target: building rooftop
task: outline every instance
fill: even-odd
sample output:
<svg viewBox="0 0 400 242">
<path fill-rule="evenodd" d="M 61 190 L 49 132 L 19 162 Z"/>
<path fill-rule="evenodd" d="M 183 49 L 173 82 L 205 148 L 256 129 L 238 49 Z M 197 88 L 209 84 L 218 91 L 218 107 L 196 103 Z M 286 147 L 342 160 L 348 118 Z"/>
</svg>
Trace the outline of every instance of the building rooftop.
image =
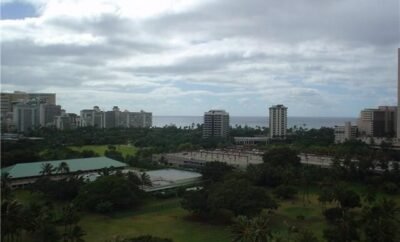
<svg viewBox="0 0 400 242">
<path fill-rule="evenodd" d="M 200 173 L 173 169 L 162 169 L 158 170 L 146 171 L 146 175 L 147 174 L 150 176 L 151 180 L 164 179 L 162 180 L 174 181 L 181 180 L 185 179 L 198 178 L 202 176 Z"/>
<path fill-rule="evenodd" d="M 183 186 L 196 183 L 200 181 L 202 176 L 200 173 L 180 170 L 174 169 L 163 169 L 159 170 L 146 171 L 145 173 L 148 174 L 152 183 L 152 186 L 147 186 L 143 189 L 147 192 L 157 191 L 167 189 Z"/>
<path fill-rule="evenodd" d="M 207 115 L 217 114 L 220 115 L 222 114 L 223 115 L 229 115 L 229 113 L 224 110 L 208 110 L 210 111 L 204 113 Z"/>
<path fill-rule="evenodd" d="M 98 170 L 111 167 L 115 168 L 126 167 L 126 164 L 106 157 L 95 157 L 93 158 L 86 158 L 74 159 L 62 160 L 48 161 L 44 161 L 29 163 L 21 163 L 1 169 L 1 173 L 9 173 L 11 178 L 19 178 L 34 177 L 42 175 L 41 174 L 43 164 L 49 163 L 56 169 L 60 163 L 65 162 L 69 167 L 70 172 L 87 171 Z"/>
</svg>

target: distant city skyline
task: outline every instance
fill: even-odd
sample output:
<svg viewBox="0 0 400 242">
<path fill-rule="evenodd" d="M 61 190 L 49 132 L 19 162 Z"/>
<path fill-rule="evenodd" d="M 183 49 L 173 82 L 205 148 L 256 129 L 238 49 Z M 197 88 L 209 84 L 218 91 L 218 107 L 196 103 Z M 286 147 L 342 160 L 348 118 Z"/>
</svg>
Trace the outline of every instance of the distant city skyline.
<svg viewBox="0 0 400 242">
<path fill-rule="evenodd" d="M 107 111 L 118 105 L 121 109 L 150 111 L 155 116 L 201 116 L 206 109 L 225 109 L 232 116 L 268 116 L 268 107 L 280 102 L 290 108 L 289 117 L 357 117 L 363 108 L 397 105 L 397 57 L 399 42 L 399 2 L 395 0 L 379 1 L 365 0 L 314 1 L 310 0 L 288 1 L 268 1 L 208 0 L 181 1 L 175 0 L 135 1 L 101 0 L 97 1 L 81 0 L 23 0 L 15 1 L 5 0 L 1 2 L 2 55 L 1 74 L 2 92 L 12 92 L 16 90 L 28 92 L 57 93 L 57 103 L 69 112 L 79 113 L 81 109 L 90 108 L 96 105 Z"/>
</svg>

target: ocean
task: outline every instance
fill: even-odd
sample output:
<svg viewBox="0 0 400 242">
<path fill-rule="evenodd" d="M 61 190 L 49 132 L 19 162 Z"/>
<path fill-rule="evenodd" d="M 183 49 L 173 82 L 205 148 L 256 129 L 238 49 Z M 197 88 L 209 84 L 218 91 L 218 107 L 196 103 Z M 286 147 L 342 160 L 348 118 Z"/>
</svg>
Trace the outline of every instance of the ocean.
<svg viewBox="0 0 400 242">
<path fill-rule="evenodd" d="M 288 128 L 296 126 L 310 129 L 314 128 L 318 129 L 322 127 L 333 127 L 336 125 L 344 125 L 344 121 L 345 122 L 349 121 L 353 123 L 356 123 L 357 118 L 353 117 L 288 117 Z M 163 127 L 167 125 L 174 125 L 178 127 L 182 127 L 200 124 L 204 123 L 203 122 L 203 116 L 153 116 L 153 126 L 159 127 Z M 246 116 L 230 116 L 230 124 L 233 128 L 238 125 L 244 126 L 246 125 L 250 127 L 268 127 L 268 117 Z"/>
</svg>

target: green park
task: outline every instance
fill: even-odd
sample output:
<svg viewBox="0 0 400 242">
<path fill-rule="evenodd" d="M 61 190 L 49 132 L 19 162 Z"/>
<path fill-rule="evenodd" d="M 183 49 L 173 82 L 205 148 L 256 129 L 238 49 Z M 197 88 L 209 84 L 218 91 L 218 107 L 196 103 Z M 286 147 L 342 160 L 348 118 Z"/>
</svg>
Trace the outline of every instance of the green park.
<svg viewBox="0 0 400 242">
<path fill-rule="evenodd" d="M 68 167 L 51 167 L 46 161 L 86 158 L 104 156 L 126 164 L 131 168 L 139 168 L 143 171 L 164 168 L 165 164 L 152 160 L 152 154 L 202 149 L 219 149 L 232 146 L 231 140 L 203 140 L 199 130 L 179 129 L 174 127 L 156 129 L 100 130 L 86 128 L 75 131 L 63 131 L 41 130 L 36 134 L 46 138 L 38 142 L 22 140 L 18 142 L 2 144 L 8 149 L 2 151 L 2 157 L 6 158 L 5 163 L 11 166 L 28 161 L 43 161 L 41 175 L 33 184 L 23 189 L 10 189 L 10 178 L 2 174 L 2 221 L 7 221 L 7 226 L 2 224 L 2 241 L 49 242 L 63 241 L 112 242 L 172 241 L 177 242 L 196 241 L 225 242 L 235 241 L 248 242 L 275 242 L 279 241 L 308 242 L 326 241 L 330 242 L 379 241 L 396 242 L 399 237 L 400 195 L 400 170 L 398 164 L 389 162 L 398 158 L 398 152 L 390 149 L 390 143 L 377 149 L 360 142 L 349 142 L 342 144 L 334 144 L 332 130 L 325 128 L 318 130 L 298 130 L 287 143 L 260 145 L 255 147 L 263 152 L 262 163 L 250 165 L 243 170 L 218 161 L 208 162 L 196 171 L 202 174 L 201 189 L 195 190 L 175 189 L 166 194 L 145 192 L 140 188 L 149 182 L 146 176 L 129 173 L 102 171 L 96 180 L 88 182 L 68 172 Z M 317 154 L 335 155 L 331 167 L 307 166 L 300 163 L 299 152 L 306 152 Z M 238 127 L 231 132 L 246 135 L 255 135 L 264 131 Z M 61 174 L 64 179 L 49 179 Z M 359 162 L 352 162 L 356 157 Z"/>
</svg>

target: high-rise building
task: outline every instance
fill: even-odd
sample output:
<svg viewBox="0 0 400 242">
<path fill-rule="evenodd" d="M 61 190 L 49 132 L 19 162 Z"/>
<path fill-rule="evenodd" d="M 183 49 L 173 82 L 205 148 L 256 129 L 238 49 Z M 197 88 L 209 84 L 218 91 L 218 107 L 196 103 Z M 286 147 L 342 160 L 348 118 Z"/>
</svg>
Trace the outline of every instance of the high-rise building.
<svg viewBox="0 0 400 242">
<path fill-rule="evenodd" d="M 2 115 L 8 112 L 12 112 L 13 110 L 13 105 L 17 104 L 18 103 L 25 103 L 34 99 L 43 103 L 51 104 L 55 105 L 56 103 L 56 94 L 54 93 L 29 93 L 18 91 L 14 91 L 14 93 L 2 93 L 0 94 L 1 98 L 0 100 L 1 112 Z"/>
<path fill-rule="evenodd" d="M 19 132 L 26 132 L 30 130 L 34 129 L 40 126 L 40 117 L 39 112 L 40 114 L 40 108 L 38 103 L 19 103 L 14 105 L 13 112 L 13 119 L 15 126 L 16 130 Z"/>
<path fill-rule="evenodd" d="M 62 106 L 53 104 L 41 103 L 39 107 L 40 126 L 44 127 L 46 126 L 50 126 L 54 125 L 54 120 L 56 116 L 60 116 L 61 114 L 61 107 Z"/>
<path fill-rule="evenodd" d="M 269 137 L 272 138 L 286 138 L 287 126 L 287 107 L 281 104 L 279 104 L 273 106 L 269 108 Z"/>
<path fill-rule="evenodd" d="M 360 116 L 358 120 L 358 126 L 359 132 L 361 136 L 376 137 L 395 137 L 397 128 L 396 123 L 397 107 L 393 106 L 381 106 L 376 109 L 365 109 L 361 111 Z"/>
<path fill-rule="evenodd" d="M 20 104 L 25 104 L 33 102 L 39 103 L 43 103 L 55 105 L 56 103 L 56 94 L 52 93 L 28 93 L 19 91 L 15 91 L 12 93 L 6 93 L 4 92 L 0 93 L 0 113 L 2 129 L 8 131 L 12 131 L 17 121 L 14 121 L 14 116 L 19 118 L 18 114 L 13 113 L 15 105 Z M 15 126 L 18 129 L 19 128 Z"/>
<path fill-rule="evenodd" d="M 80 114 L 81 126 L 92 126 L 102 128 L 125 127 L 131 127 L 148 128 L 152 126 L 152 113 L 141 110 L 140 112 L 130 112 L 126 110 L 122 113 L 117 106 L 114 106 L 112 111 L 108 111 L 104 112 L 100 110 L 97 106 L 92 109 L 81 110 Z"/>
<path fill-rule="evenodd" d="M 398 98 L 397 115 L 397 133 L 397 138 L 400 142 L 400 48 L 398 48 Z"/>
<path fill-rule="evenodd" d="M 228 113 L 224 110 L 210 110 L 209 112 L 205 112 L 204 114 L 203 135 L 204 138 L 213 137 L 227 137 L 229 133 L 229 113 Z"/>
<path fill-rule="evenodd" d="M 80 117 L 81 124 L 79 125 L 84 127 L 87 126 L 91 126 L 99 128 L 104 128 L 105 126 L 105 116 L 103 110 L 102 112 L 98 106 L 94 106 L 93 109 L 89 109 L 81 110 L 80 113 L 81 119 Z"/>
<path fill-rule="evenodd" d="M 127 127 L 133 127 L 148 128 L 152 126 L 152 113 L 150 112 L 146 112 L 142 110 L 139 112 L 128 112 L 126 115 L 126 121 Z"/>
<path fill-rule="evenodd" d="M 118 107 L 119 106 L 114 106 L 112 111 L 106 111 L 105 114 L 105 128 L 112 128 L 119 127 L 120 125 L 120 115 L 121 113 Z"/>
</svg>

